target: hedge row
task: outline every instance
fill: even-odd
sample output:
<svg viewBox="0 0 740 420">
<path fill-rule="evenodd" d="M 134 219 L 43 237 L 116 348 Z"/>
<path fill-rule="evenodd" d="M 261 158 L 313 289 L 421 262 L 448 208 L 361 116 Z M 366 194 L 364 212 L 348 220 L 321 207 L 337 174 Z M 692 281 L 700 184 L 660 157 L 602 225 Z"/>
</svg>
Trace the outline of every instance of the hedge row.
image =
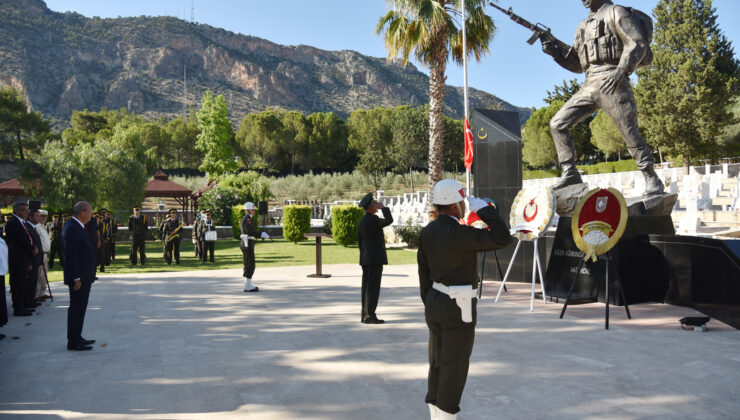
<svg viewBox="0 0 740 420">
<path fill-rule="evenodd" d="M 287 240 L 296 243 L 305 239 L 304 234 L 310 232 L 310 218 L 312 210 L 312 206 L 296 205 L 290 205 L 283 208 L 283 237 Z"/>
</svg>

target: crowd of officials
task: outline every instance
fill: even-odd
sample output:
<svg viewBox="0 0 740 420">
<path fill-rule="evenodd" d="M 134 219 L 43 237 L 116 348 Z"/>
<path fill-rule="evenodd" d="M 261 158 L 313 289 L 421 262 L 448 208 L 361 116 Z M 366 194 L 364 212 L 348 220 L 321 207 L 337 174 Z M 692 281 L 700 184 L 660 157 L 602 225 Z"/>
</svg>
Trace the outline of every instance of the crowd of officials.
<svg viewBox="0 0 740 420">
<path fill-rule="evenodd" d="M 48 212 L 35 206 L 30 208 L 28 202 L 16 202 L 11 213 L 3 215 L 4 221 L 0 226 L 0 273 L 8 273 L 12 307 L 8 309 L 5 296 L 5 275 L 0 276 L 0 328 L 8 322 L 8 313 L 11 308 L 14 316 L 23 317 L 31 316 L 46 299 L 53 299 L 47 273 L 57 262 L 65 272 L 65 284 L 70 285 L 71 301 L 85 301 L 77 305 L 77 312 L 68 316 L 73 324 L 80 323 L 77 335 L 68 341 L 68 350 L 89 350 L 94 340 L 81 339 L 81 322 L 77 318 L 84 319 L 84 309 L 88 298 L 80 299 L 80 294 L 89 295 L 89 287 L 97 278 L 97 271 L 103 272 L 116 258 L 116 236 L 118 224 L 110 211 L 103 207 L 94 213 L 88 203 L 80 202 L 75 211 L 81 212 L 78 216 L 67 214 L 52 214 L 50 221 Z M 71 237 L 75 229 L 66 229 L 71 221 L 81 225 L 81 232 L 88 236 L 91 250 L 92 278 L 89 282 L 82 281 L 80 292 L 75 288 L 74 279 L 67 279 L 69 270 L 64 269 L 65 255 L 71 249 L 77 250 L 81 247 L 79 240 L 73 246 L 63 238 L 63 232 L 68 232 Z M 192 225 L 192 238 L 196 258 L 203 264 L 214 261 L 215 242 L 217 238 L 216 226 L 209 210 L 201 210 Z M 259 289 L 251 284 L 255 267 L 254 246 L 257 233 L 252 217 L 255 211 L 254 203 L 245 203 L 246 213 L 241 222 L 242 240 L 240 247 L 244 256 L 244 292 L 255 292 Z M 163 244 L 163 256 L 167 264 L 180 264 L 180 245 L 183 225 L 175 209 L 171 209 L 166 219 L 155 229 Z M 141 214 L 141 208 L 137 206 L 127 222 L 131 240 L 129 258 L 131 265 L 146 265 L 146 235 L 149 229 L 146 216 Z M 74 273 L 79 273 L 79 255 L 75 255 Z M 85 215 L 86 208 L 90 210 L 89 219 Z M 262 239 L 270 236 L 263 233 Z M 6 336 L 0 333 L 0 340 Z"/>
</svg>

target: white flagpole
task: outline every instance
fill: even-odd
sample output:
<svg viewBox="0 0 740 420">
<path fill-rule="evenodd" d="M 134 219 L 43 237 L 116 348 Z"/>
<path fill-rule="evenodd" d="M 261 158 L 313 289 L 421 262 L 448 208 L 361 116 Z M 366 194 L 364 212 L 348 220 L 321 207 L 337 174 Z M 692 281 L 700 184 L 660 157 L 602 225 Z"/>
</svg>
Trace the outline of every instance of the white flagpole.
<svg viewBox="0 0 740 420">
<path fill-rule="evenodd" d="M 464 83 L 464 115 L 465 121 L 469 121 L 468 108 L 468 83 L 467 64 L 466 31 L 466 8 L 465 6 L 466 0 L 461 0 L 462 20 L 462 47 L 463 61 Z M 466 168 L 466 181 L 467 195 L 471 195 L 471 176 L 470 169 Z M 464 133 L 464 139 L 466 139 L 466 133 Z"/>
</svg>

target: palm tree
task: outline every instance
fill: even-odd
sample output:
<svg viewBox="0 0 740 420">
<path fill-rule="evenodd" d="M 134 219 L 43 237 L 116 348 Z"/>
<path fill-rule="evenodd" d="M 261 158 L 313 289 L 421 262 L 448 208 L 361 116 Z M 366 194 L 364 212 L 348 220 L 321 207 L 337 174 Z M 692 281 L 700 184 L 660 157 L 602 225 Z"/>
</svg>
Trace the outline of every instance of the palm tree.
<svg viewBox="0 0 740 420">
<path fill-rule="evenodd" d="M 376 32 L 384 37 L 389 59 L 402 58 L 405 66 L 412 52 L 418 62 L 429 67 L 429 157 L 428 161 L 429 181 L 429 206 L 431 206 L 431 194 L 434 184 L 442 178 L 443 160 L 445 72 L 449 54 L 459 65 L 463 61 L 460 0 L 387 0 L 390 7 L 388 12 L 380 18 L 376 26 Z M 496 28 L 491 18 L 484 13 L 485 0 L 465 0 L 466 10 L 466 54 L 474 54 L 476 61 L 488 52 L 488 46 L 494 36 Z"/>
</svg>

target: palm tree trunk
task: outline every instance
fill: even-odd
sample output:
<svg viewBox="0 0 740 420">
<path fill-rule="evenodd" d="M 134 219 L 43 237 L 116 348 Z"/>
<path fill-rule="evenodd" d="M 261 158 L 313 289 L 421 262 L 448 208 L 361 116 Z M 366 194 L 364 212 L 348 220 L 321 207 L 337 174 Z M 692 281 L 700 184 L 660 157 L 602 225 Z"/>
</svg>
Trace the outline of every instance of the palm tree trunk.
<svg viewBox="0 0 740 420">
<path fill-rule="evenodd" d="M 432 193 L 434 185 L 442 178 L 443 160 L 444 118 L 445 73 L 448 53 L 445 38 L 447 28 L 442 26 L 434 36 L 432 41 L 433 49 L 430 60 L 429 95 L 429 136 L 429 152 L 428 165 L 429 177 L 427 210 L 431 212 L 435 209 L 432 205 Z"/>
</svg>

